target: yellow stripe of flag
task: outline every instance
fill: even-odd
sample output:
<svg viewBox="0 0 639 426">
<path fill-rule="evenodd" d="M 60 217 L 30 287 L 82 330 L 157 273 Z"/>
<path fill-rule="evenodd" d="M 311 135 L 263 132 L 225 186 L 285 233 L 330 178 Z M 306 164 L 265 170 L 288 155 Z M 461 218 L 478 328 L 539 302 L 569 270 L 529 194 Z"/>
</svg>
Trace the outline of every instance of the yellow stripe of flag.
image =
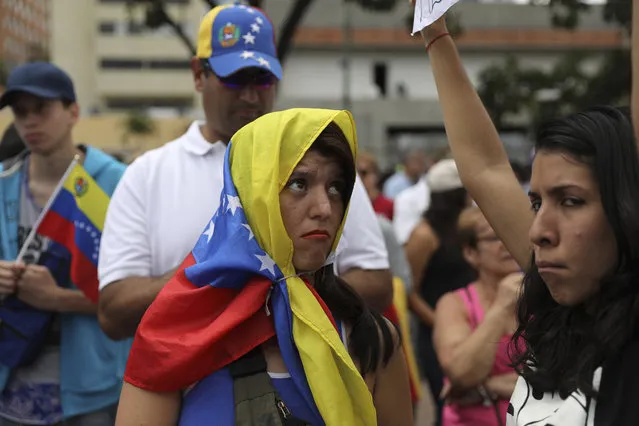
<svg viewBox="0 0 639 426">
<path fill-rule="evenodd" d="M 78 207 L 98 230 L 101 232 L 104 225 L 107 207 L 110 200 L 109 196 L 104 192 L 88 173 L 80 164 L 76 165 L 69 174 L 62 187 L 70 192 L 74 197 Z"/>
</svg>

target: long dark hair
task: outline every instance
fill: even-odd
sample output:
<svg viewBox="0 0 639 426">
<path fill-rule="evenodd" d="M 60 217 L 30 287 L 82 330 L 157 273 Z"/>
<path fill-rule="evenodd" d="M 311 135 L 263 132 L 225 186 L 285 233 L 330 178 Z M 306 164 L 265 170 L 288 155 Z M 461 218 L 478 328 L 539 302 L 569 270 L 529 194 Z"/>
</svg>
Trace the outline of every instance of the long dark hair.
<svg viewBox="0 0 639 426">
<path fill-rule="evenodd" d="M 349 351 L 359 361 L 360 372 L 364 374 L 375 371 L 380 363 L 387 364 L 395 349 L 392 335 L 388 324 L 381 314 L 369 308 L 362 298 L 343 280 L 335 276 L 332 265 L 327 265 L 314 274 L 315 289 L 331 311 L 335 317 L 350 324 L 352 328 L 348 338 Z M 351 196 L 356 177 L 356 173 L 353 156 L 343 132 L 335 123 L 330 123 L 314 143 L 309 151 L 315 151 L 327 158 L 335 159 L 340 166 L 347 188 L 341 193 L 346 207 Z"/>
<path fill-rule="evenodd" d="M 631 120 L 626 112 L 612 107 L 595 107 L 580 113 L 548 123 L 538 130 L 535 149 L 539 151 L 562 153 L 588 166 L 599 186 L 603 208 L 607 219 L 615 234 L 619 256 L 616 270 L 601 283 L 599 293 L 588 303 L 593 305 L 587 310 L 584 305 L 563 306 L 554 301 L 535 265 L 533 254 L 532 266 L 525 276 L 517 313 L 519 325 L 511 346 L 514 365 L 536 392 L 558 391 L 563 399 L 578 388 L 590 397 L 596 394 L 592 386 L 594 370 L 621 350 L 635 332 L 639 307 L 639 162 Z M 519 339 L 523 339 L 523 345 L 516 343 Z"/>
<path fill-rule="evenodd" d="M 423 216 L 428 222 L 442 242 L 455 242 L 456 240 L 458 219 L 460 214 L 467 206 L 467 191 L 463 188 L 459 188 L 441 192 L 434 192 L 430 194 L 430 203 L 429 207 Z"/>
</svg>

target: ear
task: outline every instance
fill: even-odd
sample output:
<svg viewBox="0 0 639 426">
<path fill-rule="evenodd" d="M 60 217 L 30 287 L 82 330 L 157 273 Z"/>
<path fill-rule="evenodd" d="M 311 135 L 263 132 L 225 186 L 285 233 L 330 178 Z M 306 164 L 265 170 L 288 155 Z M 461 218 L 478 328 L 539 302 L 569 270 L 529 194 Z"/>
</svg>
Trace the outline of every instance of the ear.
<svg viewBox="0 0 639 426">
<path fill-rule="evenodd" d="M 463 245 L 462 252 L 465 260 L 475 269 L 477 269 L 478 263 L 479 263 L 478 254 L 476 249 L 467 245 Z"/>
<path fill-rule="evenodd" d="M 194 81 L 194 85 L 197 92 L 202 93 L 204 87 L 204 83 L 206 76 L 203 68 L 200 62 L 201 59 L 195 56 L 191 58 L 190 65 Z"/>
<path fill-rule="evenodd" d="M 78 102 L 74 103 L 69 106 L 69 110 L 71 114 L 72 122 L 73 125 L 77 124 L 80 114 L 80 109 L 78 103 L 76 103 Z"/>
</svg>

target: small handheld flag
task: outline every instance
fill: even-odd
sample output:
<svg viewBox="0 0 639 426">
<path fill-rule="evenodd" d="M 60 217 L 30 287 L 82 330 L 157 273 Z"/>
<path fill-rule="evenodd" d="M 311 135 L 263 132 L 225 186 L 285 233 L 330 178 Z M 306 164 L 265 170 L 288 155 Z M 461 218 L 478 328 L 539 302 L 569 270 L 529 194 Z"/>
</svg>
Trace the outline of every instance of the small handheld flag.
<svg viewBox="0 0 639 426">
<path fill-rule="evenodd" d="M 98 295 L 98 288 L 97 265 L 101 235 L 110 198 L 79 163 L 79 156 L 76 155 L 46 205 L 18 255 L 17 261 L 21 260 L 25 252 L 36 233 L 47 237 L 65 247 L 71 255 L 70 276 L 72 281 L 92 302 L 97 303 Z"/>
</svg>

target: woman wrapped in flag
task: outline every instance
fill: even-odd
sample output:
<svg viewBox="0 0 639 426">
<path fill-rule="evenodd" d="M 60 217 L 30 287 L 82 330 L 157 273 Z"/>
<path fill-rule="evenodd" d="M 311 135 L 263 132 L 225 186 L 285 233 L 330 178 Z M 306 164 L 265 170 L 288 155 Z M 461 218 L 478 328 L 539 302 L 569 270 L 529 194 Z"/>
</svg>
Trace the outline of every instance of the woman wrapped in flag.
<svg viewBox="0 0 639 426">
<path fill-rule="evenodd" d="M 352 117 L 349 112 L 315 109 L 295 109 L 268 114 L 239 130 L 229 143 L 224 164 L 224 185 L 220 206 L 187 259 L 148 310 L 137 333 L 128 362 L 116 425 L 137 425 L 231 426 L 236 425 L 368 425 L 408 426 L 413 424 L 408 375 L 398 333 L 392 324 L 366 306 L 362 299 L 333 273 L 332 260 L 339 241 L 355 178 L 356 134 Z"/>
</svg>

